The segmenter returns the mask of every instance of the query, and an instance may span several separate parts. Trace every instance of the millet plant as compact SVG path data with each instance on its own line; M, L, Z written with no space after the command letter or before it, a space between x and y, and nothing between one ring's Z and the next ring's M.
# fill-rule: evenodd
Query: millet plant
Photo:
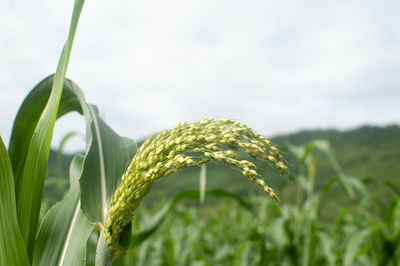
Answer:
M131 245L133 212L149 192L154 182L161 177L170 175L183 168L202 165L212 161L222 162L239 170L244 176L267 192L273 199L277 200L277 196L258 173L254 163L242 158L243 151L254 158L267 162L284 174L288 170L277 148L266 139L243 124L229 120L219 120L207 119L192 123L183 123L170 130L166 130L147 140L138 151L134 140L117 135L99 116L97 107L86 102L82 92L76 84L65 77L74 37L84 0L76 0L71 21L69 34L57 67L56 73L44 79L26 96L15 119L8 150L1 139L0 146L0 265L85 265L87 241L94 228L98 228L99 234L96 256L96 265L109 265ZM84 116L86 123L86 151L84 155L76 155L73 159L70 168L70 189L63 199L48 210L43 219L39 219L46 172L54 126L56 119L72 111L78 112Z

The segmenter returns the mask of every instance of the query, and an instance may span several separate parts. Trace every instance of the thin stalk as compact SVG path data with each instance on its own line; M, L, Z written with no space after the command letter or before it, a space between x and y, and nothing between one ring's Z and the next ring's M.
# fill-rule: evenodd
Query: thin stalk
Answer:
M105 240L104 233L102 232L100 232L100 236L97 244L95 262L95 266L112 266L112 262L109 251L108 247Z

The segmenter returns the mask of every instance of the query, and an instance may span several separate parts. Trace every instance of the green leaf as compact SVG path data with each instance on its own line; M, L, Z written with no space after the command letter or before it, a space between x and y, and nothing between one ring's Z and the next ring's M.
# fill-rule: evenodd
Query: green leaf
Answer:
M18 181L24 166L33 134L43 111L49 98L54 80L54 75L50 75L44 79L37 85L32 90L25 98L18 112L14 122L11 139L9 145L9 153L11 162L13 167L14 179ZM76 85L71 81L66 79L64 83L64 87L57 115L58 118L71 111L77 111L82 114L81 107L76 95L81 91L76 90Z
M102 222L102 210L106 212L108 205L108 201L115 189L121 176L129 162L137 150L137 146L134 140L118 136L99 116L97 109L94 105L87 104L80 88L75 83L70 80L66 79L64 85L64 89L60 105L58 116L59 117L71 111L76 111L84 114L86 122L87 132L86 136L87 146L87 150L85 160L84 172L82 176L83 195L82 204L86 214L90 217L93 222ZM23 166L18 158L24 158L29 147L24 142L25 138L23 134L25 127L28 134L34 130L36 121L38 120L43 109L46 101L40 101L47 98L50 93L53 76L49 76L37 85L25 99L18 114L14 124L13 135L10 144L10 157L15 158L15 164L17 168ZM102 192L106 192L104 198Z
M9 147L9 153L11 162L12 162L14 174L14 180L19 180L18 176L20 176L27 158L30 143L29 141L32 137L40 117L45 108L51 92L54 79L54 75L51 75L43 80L28 94L20 108L14 123L12 134ZM80 98L83 98L83 94L77 85L71 81L66 79L64 83L64 87L57 115L59 117L71 111L75 111L82 113ZM37 195L38 199L42 195Z
M86 251L86 246L87 240L94 227L89 222L87 218L82 212L80 208L80 199L79 201L80 190L78 180L82 172L83 160L83 156L77 154L72 161L70 171L70 181L71 185L70 190L63 200L59 202L50 209L46 215L40 227L36 241L33 259L33 265L85 265Z
M354 265L354 262L358 255L361 250L361 246L365 243L365 238L370 235L374 228L372 226L371 228L367 228L358 232L352 236L351 237L346 247L344 255L343 264L345 266L349 266Z
M55 121L59 112L59 106L62 94L65 76L70 56L72 45L81 11L83 6L83 0L76 0L71 20L69 34L58 64L51 92L43 112L40 111L43 104L43 100L39 103L39 107L35 110L26 109L26 105L19 110L14 126L10 144L10 156L14 171L14 175L16 186L17 214L19 225L23 239L28 248L28 256L32 257L34 241L36 235L42 197L45 175ZM29 112L32 112L33 120L28 120ZM19 145L22 145L22 150L17 150ZM38 103L31 103L28 105L35 105ZM21 144L17 143L23 139ZM20 152L21 156L17 156Z
M58 116L61 116L71 111L77 111L84 114L87 127L87 148L81 179L82 192L87 212L92 219L97 222L102 221L94 218L93 213L96 215L101 214L101 210L105 210L108 206L108 198L112 195L125 168L137 149L136 143L131 139L119 137L98 115L97 108L92 105L88 105L85 101L83 93L75 83L69 80L65 80L63 93ZM27 112L36 99L45 98L51 89L50 85L53 77L51 76L41 82L28 96L21 108L24 112ZM14 146L18 146L22 149L26 147L18 145L18 141L22 138L22 134L16 134L13 140ZM103 181L107 192L103 205L101 203L101 191ZM39 110L34 117L30 117L32 122L40 115ZM65 205L57 207L62 209L67 208L69 204L63 203ZM67 196L69 198L76 198L76 194ZM45 107L38 105L35 110ZM34 127L33 122L27 126ZM23 119L17 121L22 124ZM77 212L81 217L81 211ZM38 247L39 251L43 247ZM16 151L15 156L19 155ZM78 220L82 220L80 216ZM16 130L17 133L21 132Z
M16 206L14 182L10 160L5 146L1 137L0 138L0 265L29 265L27 253L18 225Z
M121 137L112 130L99 116L95 107L91 105L84 106L84 113L86 118L87 134L87 149L82 176L80 180L81 190L82 209L89 218L91 222L98 222L103 223L107 213L109 201L115 190L121 177L133 156L137 150L137 145L132 139Z
M334 250L333 247L334 247L332 239L326 232L320 231L317 234L319 243L322 250L322 254L323 254L326 260L328 265L332 266L336 265L336 257L334 252L332 251Z

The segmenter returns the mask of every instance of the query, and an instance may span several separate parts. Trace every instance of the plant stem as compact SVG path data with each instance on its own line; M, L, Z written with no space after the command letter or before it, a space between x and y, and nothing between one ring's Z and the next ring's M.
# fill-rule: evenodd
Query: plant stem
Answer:
M97 244L95 262L95 266L112 266L112 262L109 251L108 247L105 240L104 233L102 232L100 232L100 236Z

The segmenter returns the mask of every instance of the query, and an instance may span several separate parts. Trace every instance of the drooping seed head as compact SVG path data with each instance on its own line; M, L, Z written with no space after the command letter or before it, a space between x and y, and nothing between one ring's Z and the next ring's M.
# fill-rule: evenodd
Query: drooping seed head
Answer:
M251 156L271 163L282 173L286 172L287 168L283 162L278 149L268 140L258 134L244 124L225 119L223 120L204 119L193 123L181 123L171 130L165 130L154 137L146 140L134 157L122 177L121 182L111 199L109 211L105 221L104 230L105 237L112 258L119 256L124 250L120 242L121 235L126 227L130 225L133 218L133 213L147 194L155 181L161 177L170 175L183 168L204 164L213 161L218 161L232 166L240 170L244 176L267 192L272 199L279 200L271 187L268 186L257 172L256 167L252 162L239 159L238 149L241 148Z

